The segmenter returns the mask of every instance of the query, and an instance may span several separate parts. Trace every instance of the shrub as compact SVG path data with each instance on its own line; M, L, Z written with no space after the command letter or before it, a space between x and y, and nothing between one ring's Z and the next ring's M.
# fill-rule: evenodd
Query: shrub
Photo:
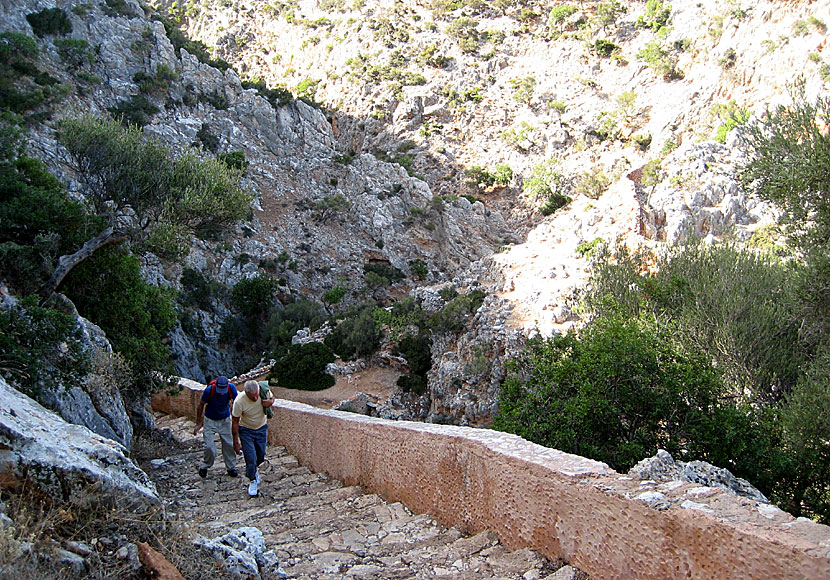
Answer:
M220 144L219 138L214 134L206 123L202 123L200 128L196 134L197 141L194 145L200 144L206 150L214 153L218 151Z
M119 248L108 247L97 251L92 257L82 262L72 269L64 280L62 290L75 304L79 313L101 327L105 332L115 351L120 353L133 368L133 379L128 388L128 395L139 396L147 393L160 384L155 372L167 373L172 370L170 351L166 343L166 338L176 321L171 291L148 284L142 277L139 259L125 253Z
M327 364L334 362L335 357L330 348L321 342L311 342L306 344L293 344L287 347L276 360L268 376L269 382L275 379L278 386L285 388L314 391L325 389L335 385L335 377L325 372Z
M620 47L611 41L604 39L597 39L594 43L593 47L595 52L600 56L609 57L613 54L620 51Z
M63 61L72 67L77 68L85 64L93 64L95 56L86 40L71 38L60 38L55 40L54 44L57 49L59 54Z
M465 330L472 315L476 312L483 302L486 295L482 290L475 290L466 294L458 295L453 298L439 311L434 314L430 320L430 324L436 332L440 332L459 333Z
M399 377L397 384L404 392L411 392L419 396L426 392L428 383L427 376L432 364L431 353L432 340L427 332L421 332L414 334L408 334L399 340L396 354L406 359L410 374Z
M72 26L71 21L65 11L59 8L46 8L38 12L27 14L26 18L31 26L34 33L41 38L48 35L65 35L72 32Z
M552 7L549 18L549 23L559 24L577 11L578 9L575 5L569 4L563 4Z
M621 15L627 12L627 8L617 0L612 0L599 4L596 8L594 14L594 21L595 25L605 30L609 27L616 26L616 22Z
M325 338L325 344L334 352L345 360L349 360L370 355L376 350L380 342L381 333L373 317L373 307L364 307L354 316L341 321L332 332Z
M577 339L572 335L532 340L523 354L508 365L509 373L502 386L494 428L513 432L539 444L603 461L620 471L626 471L641 459L652 455L661 447L685 460L707 458L704 447L726 445L728 441L712 438L710 432L718 427L713 416L718 408L717 397L722 388L717 373L701 358L680 351L654 329L639 322L601 319L586 327Z
M657 33L666 26L670 17L672 9L671 5L666 5L660 0L648 0L646 4L646 9L645 14L637 19L636 26L643 28L648 28Z
M73 317L62 313L53 308L38 306L38 298L30 295L15 306L0 310L0 365L6 378L22 391L36 399L43 400L41 389L50 388L50 382L60 382L69 385L81 382L88 360L82 349L81 330Z
M330 306L338 303L348 294L348 290L341 286L336 286L329 290L324 293L322 299L324 303Z
M599 246L605 242L602 238L596 238L590 242L584 241L579 244L576 249L576 253L589 259L593 256Z
M643 151L647 151L651 145L652 139L652 135L649 133L641 134L635 134L632 139L639 150Z
M104 13L111 17L117 17L121 16L129 18L132 18L136 16L132 9L125 0L104 0Z
M528 77L511 79L510 84L514 91L513 94L513 99L519 103L528 104L532 101L534 92L537 82L535 78L529 75Z
M196 269L184 267L180 280L182 290L178 298L179 303L185 306L197 307L203 310L211 310L213 297L218 288L218 283L212 280Z
M308 328L315 330L321 326L326 317L325 313L320 305L315 302L304 300L300 300L286 305L282 308L272 309L265 334L269 349L274 357L278 356L282 349L291 343L292 338L299 329Z
M379 263L366 263L364 266L364 277L372 275L382 280L381 285L387 285L396 283L402 280L406 277L402 271L390 265Z
M712 110L712 114L725 121L718 127L714 140L725 144L726 137L730 131L738 126L746 124L749 120L750 116L750 111L746 108L737 106L734 101L730 101L727 105L716 105Z
M254 79L242 81L242 87L248 89L252 88L257 91L259 95L269 101L273 108L277 109L290 103L293 99L292 94L284 87L280 86L273 88L268 87L264 80Z
M151 117L161 110L143 95L132 95L129 100L122 100L107 110L126 127L133 126L142 127L148 123Z
M217 155L217 159L226 165L228 168L243 172L250 166L250 162L245 157L244 151L235 151Z
M557 158L553 158L536 165L532 171L531 176L523 182L523 192L535 198L547 198L560 187L565 177L556 170L561 163Z
M683 77L682 73L676 69L677 57L669 50L665 48L658 42L651 42L638 52L637 57L645 61L652 70L657 74L667 80L679 79Z
M468 54L473 54L477 52L481 43L481 36L477 28L479 22L468 17L463 16L454 20L446 27L445 32L450 37L455 39L458 44L461 51Z
M277 281L267 274L259 274L255 276L244 279L235 284L231 292L231 301L234 307L246 318L263 318L270 312L277 288Z
M336 216L339 216L351 207L351 202L342 194L338 193L331 196L326 196L320 201L314 204L313 209L317 220L321 222L325 222Z
M409 261L410 270L411 270L414 277L421 281L425 280L428 274L428 269L426 264L423 260L419 259Z
M541 214L544 216L548 216L552 214L557 210L563 207L572 201L571 197L553 191L546 199L539 209Z
M582 173L573 188L576 192L592 199L598 199L607 189L610 184L610 180L605 174L603 170L599 167L593 167L591 171Z

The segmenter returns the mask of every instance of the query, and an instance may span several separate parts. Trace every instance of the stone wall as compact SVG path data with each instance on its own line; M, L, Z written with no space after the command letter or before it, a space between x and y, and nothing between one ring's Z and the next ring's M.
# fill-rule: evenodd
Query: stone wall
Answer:
M349 413L317 409L302 404L278 400L269 430L269 443L285 446L302 464L352 485L359 485L391 501L401 501L412 510L432 514L444 524L475 532L490 528L510 550L528 546L552 558L560 557L590 574L594 580L628 578L664 580L679 578L760 580L830 578L830 529L802 518L797 519L768 504L737 497L719 489L678 482L656 484L622 476L601 463L533 444L513 435L480 429L377 419ZM153 400L156 409L193 417L202 385L182 380L183 391L176 397L158 396ZM657 504L647 501L656 493L664 499Z

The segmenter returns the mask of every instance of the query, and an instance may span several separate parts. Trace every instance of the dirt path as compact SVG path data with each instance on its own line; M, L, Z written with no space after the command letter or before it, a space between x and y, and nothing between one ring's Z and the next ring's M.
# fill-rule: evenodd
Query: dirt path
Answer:
M363 393L376 396L380 400L386 400L398 389L396 382L401 373L391 368L373 367L347 376L337 375L335 386L319 391L308 391L275 387L270 388L277 398L304 403L315 407L329 409L335 407L341 402L350 399L358 393ZM261 377L256 380L261 380L265 377Z

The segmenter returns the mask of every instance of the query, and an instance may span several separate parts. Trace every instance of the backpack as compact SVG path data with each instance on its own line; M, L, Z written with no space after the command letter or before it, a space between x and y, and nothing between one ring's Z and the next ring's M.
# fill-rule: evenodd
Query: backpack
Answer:
M259 381L258 383L260 390L260 399L265 399L268 392L268 381ZM274 415L273 410L269 407L263 407L263 410L267 418L271 419Z
M208 384L211 388L210 392L208 396L208 402L210 402L214 396L216 385L216 379L212 379ZM230 387L231 383L229 383L228 390L229 402L232 403L234 399L230 395Z

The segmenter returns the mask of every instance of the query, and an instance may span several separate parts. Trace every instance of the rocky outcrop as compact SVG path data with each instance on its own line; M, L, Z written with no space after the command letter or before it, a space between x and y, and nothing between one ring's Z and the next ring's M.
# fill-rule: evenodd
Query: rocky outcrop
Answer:
M723 489L738 496L745 497L761 503L769 503L768 499L756 488L744 479L736 477L727 469L717 467L702 461L675 461L667 451L660 449L654 457L643 459L629 471L628 475L644 480L650 480L662 483L675 482L680 486L684 482L693 483L708 487L715 487Z
M59 416L11 387L0 377L0 479L6 485L14 485L26 481L56 501L64 501L83 506L100 503L137 506L153 504L159 502L154 485L140 469L130 460L124 447L115 441L96 434L85 427L68 423Z
M106 374L107 360L112 354L112 348L103 331L97 326L79 315L71 302L58 295L62 308L73 316L80 331L79 335L82 352L99 362L98 368L93 370L78 384L64 384L58 380L38 386L39 402L56 412L66 421L86 427L95 433L118 442L129 450L131 446L133 428L123 398L112 378L96 374L100 372ZM13 296L9 295L4 287L0 286L0 309L5 310L17 308L17 301Z

